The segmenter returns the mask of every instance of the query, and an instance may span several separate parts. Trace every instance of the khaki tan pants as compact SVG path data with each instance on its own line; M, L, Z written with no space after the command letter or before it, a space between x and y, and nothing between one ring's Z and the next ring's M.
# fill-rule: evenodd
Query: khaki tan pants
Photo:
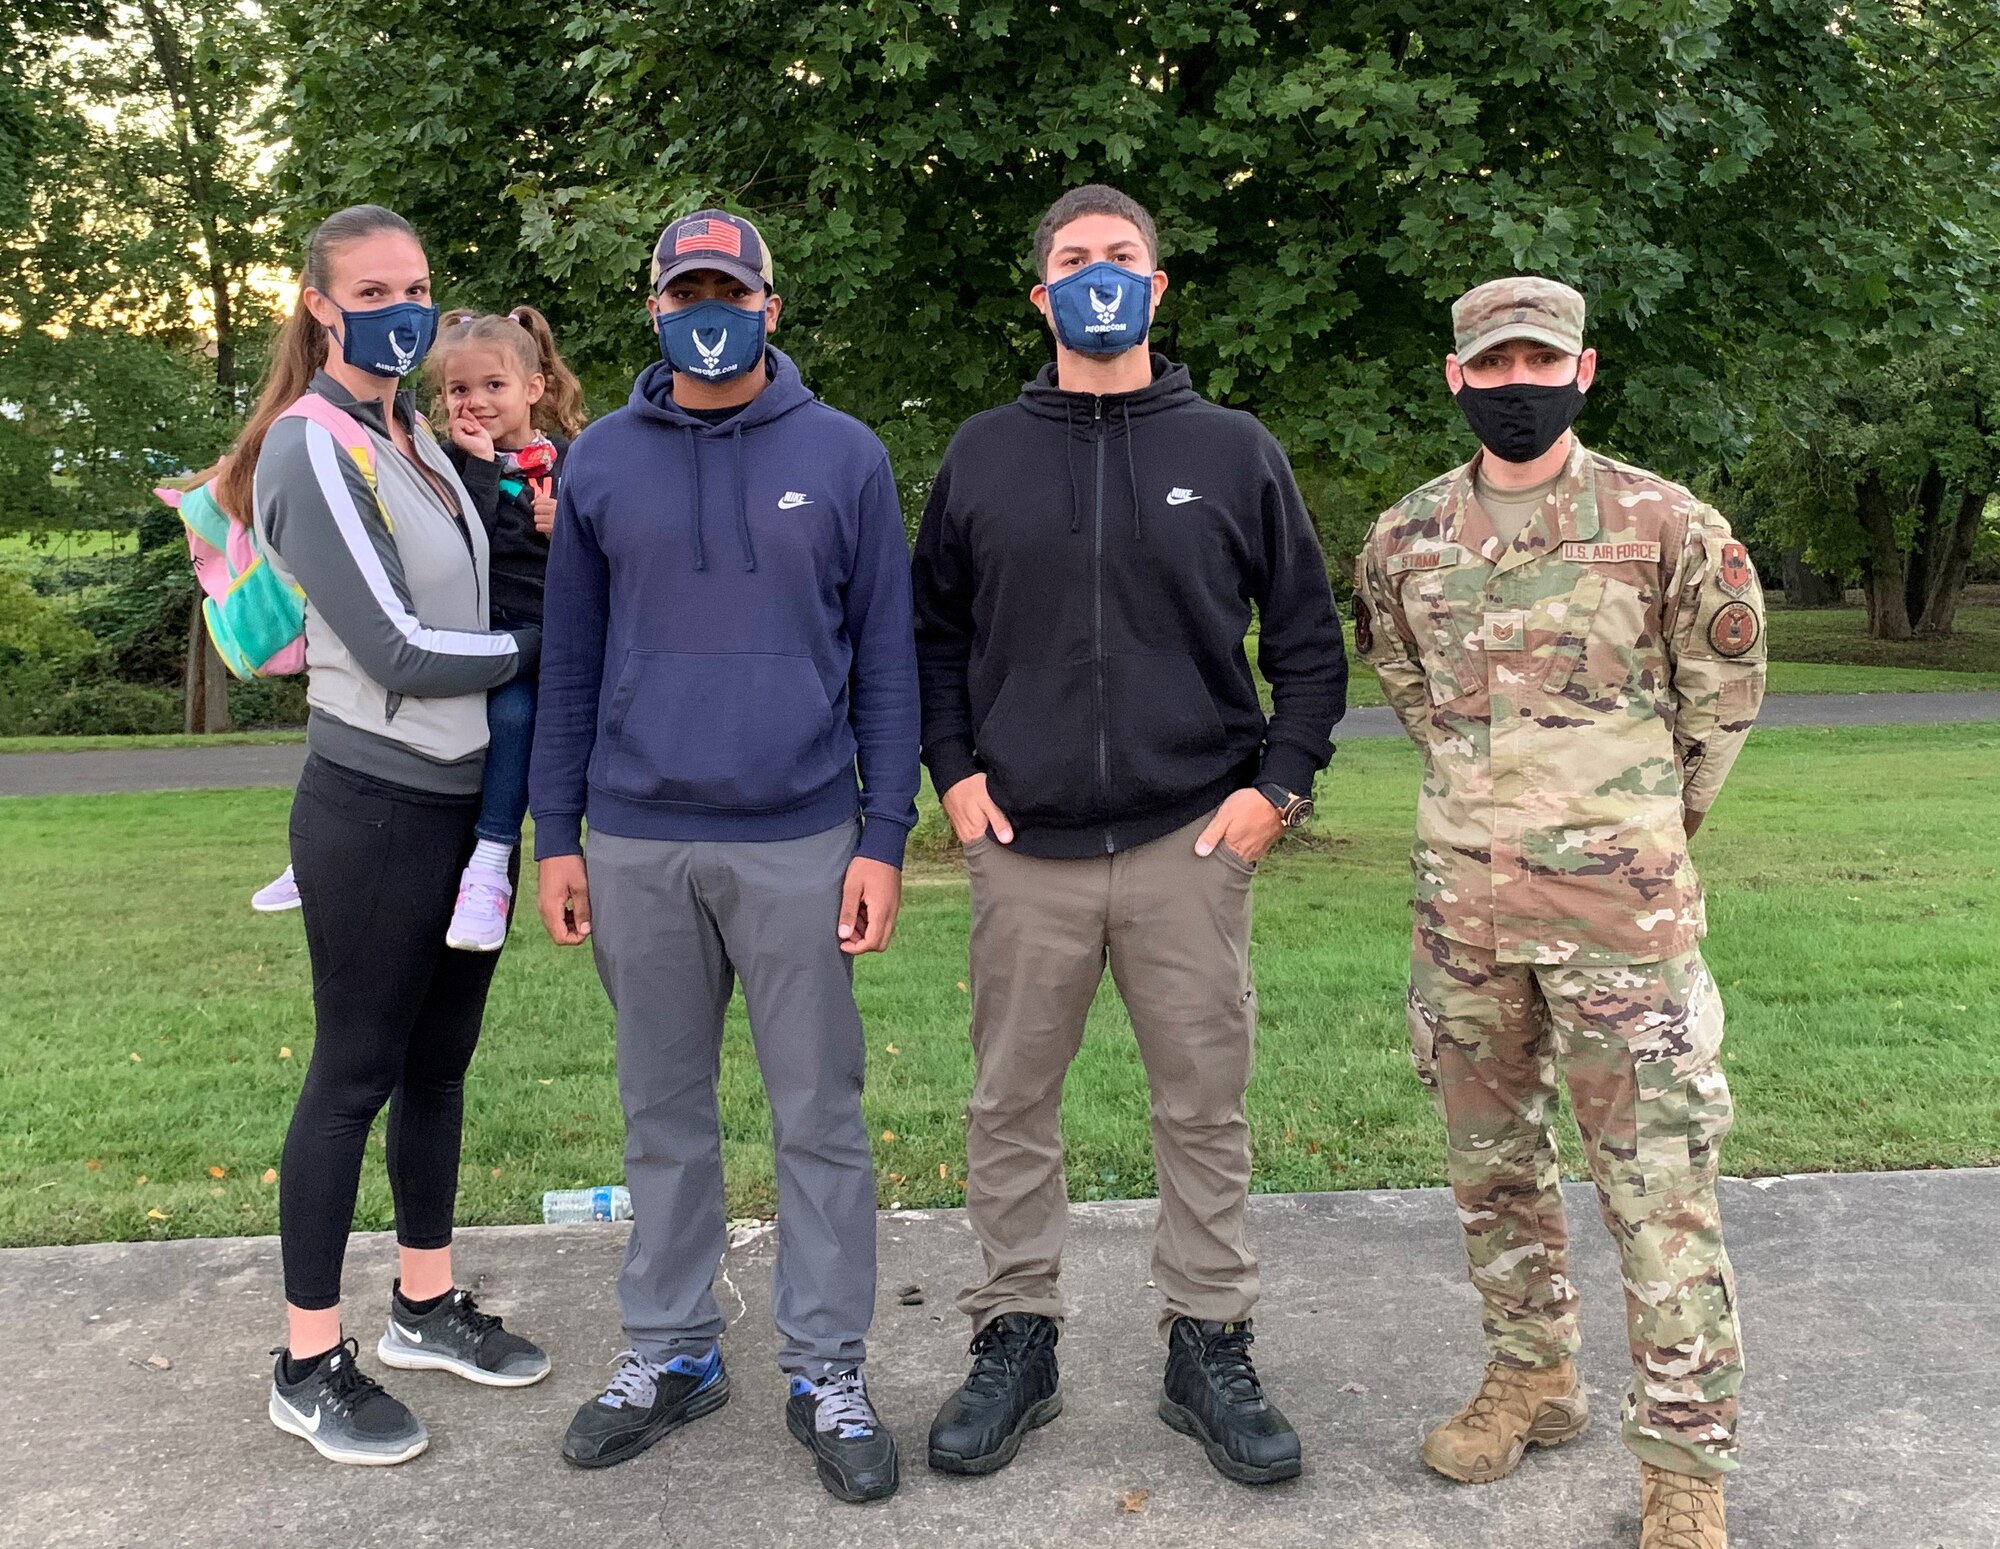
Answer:
M966 848L971 890L970 984L976 1077L969 1109L967 1207L985 1256L986 1281L961 1292L958 1305L978 1327L1007 1311L1062 1317L1058 1278L1067 1207L1060 1120L1062 1086L1107 964L1129 1014L1151 1091L1150 1115L1160 1204L1152 1260L1153 1279L1164 1298L1161 1329L1179 1316L1226 1321L1247 1317L1259 1294L1257 1266L1244 1238L1244 1217L1251 1163L1244 1099L1253 1064L1256 1002L1249 966L1252 866L1223 847L1204 859L1193 852L1205 819L1145 845L1100 859L1050 860L1017 855L988 836Z

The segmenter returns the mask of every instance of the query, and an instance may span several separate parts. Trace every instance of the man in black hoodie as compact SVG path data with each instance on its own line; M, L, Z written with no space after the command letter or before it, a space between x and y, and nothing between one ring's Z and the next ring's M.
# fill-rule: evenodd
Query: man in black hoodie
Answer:
M968 1120L968 1212L985 1254L985 1280L959 1297L975 1328L971 1375L942 1407L929 1436L930 1466L964 1474L996 1471L1061 1407L1054 1350L1062 1308L1057 1279L1067 1211L1059 1120L1062 1084L1107 962L1130 1015L1149 1079L1160 1210L1152 1262L1168 1349L1161 1418L1200 1441L1217 1469L1248 1484L1290 1478L1300 1471L1298 1436L1263 1394L1247 1349L1259 1278L1242 1227L1251 1168L1244 1098L1253 1063L1255 997L1250 974L1251 874L1287 825L1304 821L1345 700L1346 663L1322 553L1281 448L1252 416L1203 401L1184 367L1140 348L1166 284L1150 215L1117 190L1091 185L1058 199L1037 230L1035 302L1057 337L1056 359L1013 403L969 419L948 448L920 526L914 569L925 761L964 849L971 878L971 1032L977 1071ZM1255 608L1273 712L1264 714L1243 645Z

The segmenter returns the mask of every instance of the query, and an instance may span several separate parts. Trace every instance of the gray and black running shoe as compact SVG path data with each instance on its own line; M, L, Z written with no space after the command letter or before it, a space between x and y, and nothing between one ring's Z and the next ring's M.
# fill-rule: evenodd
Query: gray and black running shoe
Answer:
M570 1423L561 1448L564 1458L573 1465L589 1468L609 1466L633 1458L679 1427L721 1407L729 1397L729 1379L718 1347L712 1346L704 1355L681 1354L661 1363L649 1360L630 1350L619 1353L620 1366L603 1393L582 1405Z
M388 1325L378 1344L377 1353L383 1364L400 1369L449 1371L482 1385L519 1388L541 1381L551 1370L551 1360L537 1345L504 1329L500 1318L480 1311L471 1293L454 1288L439 1306L421 1315L412 1312L393 1294Z
M840 1500L858 1503L886 1498L896 1492L899 1482L899 1459L893 1435L882 1425L867 1393L864 1379L858 1369L826 1376L816 1383L801 1374L791 1376L786 1413L788 1429L814 1456L817 1474L824 1488Z
M281 1430L304 1439L323 1456L337 1463L378 1466L398 1464L420 1455L428 1445L428 1433L412 1412L357 1367L357 1344L351 1337L326 1355L297 1383L286 1383L283 1349L277 1350L268 1409L270 1420Z

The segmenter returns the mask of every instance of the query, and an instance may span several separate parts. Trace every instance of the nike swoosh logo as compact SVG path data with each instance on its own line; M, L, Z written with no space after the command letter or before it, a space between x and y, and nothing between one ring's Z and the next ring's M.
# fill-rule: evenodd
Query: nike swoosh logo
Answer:
M280 1395L280 1402L310 1431L316 1434L321 1424L321 1412L316 1404L310 1415L303 1413Z
M788 492L780 498L777 504L779 509L786 510L797 508L809 504L814 503L805 495L793 492Z
M1200 500L1204 497L1189 491L1176 489L1167 495L1166 500L1169 505L1178 505Z
M414 1344L423 1344L424 1340L421 1334L401 1324L392 1320L393 1325L400 1336Z

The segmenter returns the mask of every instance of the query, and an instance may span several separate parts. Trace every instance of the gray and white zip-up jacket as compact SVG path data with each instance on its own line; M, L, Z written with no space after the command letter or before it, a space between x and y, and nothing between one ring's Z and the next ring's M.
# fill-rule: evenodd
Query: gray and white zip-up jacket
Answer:
M266 436L254 475L255 532L280 574L304 592L310 750L345 767L395 783L442 794L473 794L480 788L487 738L486 691L532 669L539 651L539 630L489 630L488 541L473 504L444 453L416 420L410 395L399 392L394 405L422 462L457 499L456 513L390 441L380 403L358 401L324 371L313 379L312 390L354 417L369 435L376 478L374 490L348 452L321 426L297 417L277 420Z

